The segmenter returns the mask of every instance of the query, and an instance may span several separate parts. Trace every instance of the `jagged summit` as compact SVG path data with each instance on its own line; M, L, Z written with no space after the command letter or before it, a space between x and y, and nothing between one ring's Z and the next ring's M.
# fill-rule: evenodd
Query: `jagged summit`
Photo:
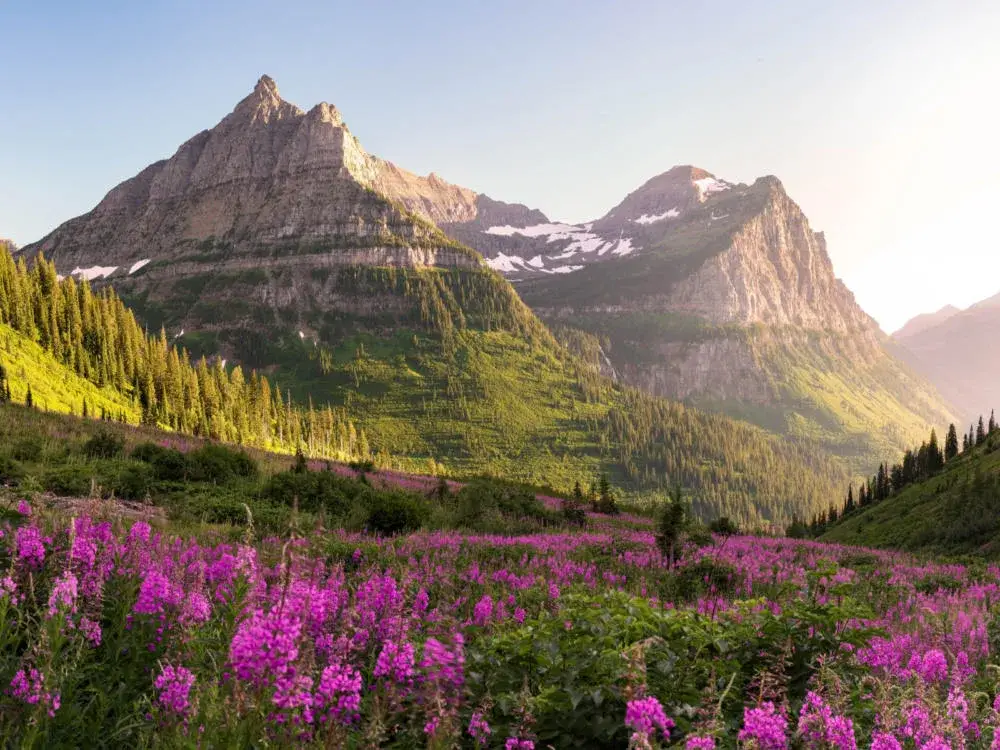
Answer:
M201 245L226 244L231 258L262 252L261 246L285 247L309 242L312 248L390 247L386 253L375 253L369 262L424 263L473 263L472 255L412 253L406 249L453 244L433 227L417 222L409 211L432 221L465 220L475 215L476 194L437 178L422 178L368 153L346 126L337 107L322 101L307 112L281 98L275 81L265 74L231 112L212 128L192 137L169 159L155 164L113 189L92 212L64 224L29 250L43 251L68 272L104 278L123 273L141 261L176 260ZM347 256L332 253L327 262Z

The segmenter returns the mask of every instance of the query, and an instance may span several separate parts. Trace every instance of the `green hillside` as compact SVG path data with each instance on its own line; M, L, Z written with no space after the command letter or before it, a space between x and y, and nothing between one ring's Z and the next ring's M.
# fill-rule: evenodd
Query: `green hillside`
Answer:
M454 476L492 474L565 490L603 470L635 500L663 496L676 481L691 489L698 512L707 517L725 514L749 524L784 521L825 507L847 479L844 469L810 444L788 442L748 425L617 387L559 345L501 278L489 271L425 270L343 267L315 280L319 289L300 288L295 309L256 307L257 323L252 328L226 300L255 298L258 276L204 281L200 299L218 301L193 332L180 338L196 354L218 352L267 369L265 376L200 361L194 366L162 336L147 337L109 288L96 295L70 278L56 285L50 263L32 270L0 255L0 289L10 288L0 319L50 351L59 347L57 359L91 381L113 383L148 422L232 442L325 455L372 455L379 464L420 471L433 462ZM169 288L134 285L122 290L139 301L139 311L152 318L154 295L169 295ZM327 284L338 289L341 309L322 307ZM386 312L372 314L370 300L380 300ZM270 269L263 283L283 283ZM290 407L291 402L312 403L315 408Z
M981 443L957 455L931 476L911 484L881 500L846 515L821 536L822 540L877 547L888 547L916 551L952 554L974 553L994 558L1000 556L1000 432L995 430L983 437Z
M850 335L761 326L711 325L703 319L678 313L627 312L574 315L571 325L594 337L621 372L641 373L664 364L663 346L676 345L682 353L702 346L737 349L758 368L772 396L766 404L733 398L690 397L687 402L693 407L745 420L779 434L814 441L830 453L845 459L853 472L866 473L877 463L896 456L906 446L921 438L929 427L945 418L938 395L897 360L887 356L872 358L861 353ZM558 319L545 318L558 329Z

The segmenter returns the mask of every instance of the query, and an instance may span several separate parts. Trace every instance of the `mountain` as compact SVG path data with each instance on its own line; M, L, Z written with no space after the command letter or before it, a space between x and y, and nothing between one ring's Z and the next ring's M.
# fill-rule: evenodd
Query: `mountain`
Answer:
M825 541L944 554L974 554L991 558L1000 557L1000 512L996 500L1000 487L1000 432L994 431L978 446L972 447L947 463L939 473L911 484L888 498L845 517L822 535Z
M951 305L947 305L936 312L918 315L911 319L902 327L891 335L895 340L904 344L907 340L920 334L940 324L963 311Z
M937 386L940 392L956 406L964 423L1000 405L1000 384L994 374L1000 370L1000 356L995 347L996 332L1000 326L1000 294L974 305L963 311L945 307L947 314L936 313L915 318L893 336L913 368Z
M604 378L588 361L566 349L479 254L436 226L541 220L541 214L448 184L436 176L419 177L366 153L332 106L323 103L306 112L281 99L273 81L265 76L229 116L183 144L171 158L155 163L115 188L88 214L68 221L18 256L50 258L64 275L112 286L146 326L194 355L258 370L278 385L285 400L340 408L365 431L373 455L381 465L441 466L457 476L489 473L564 489L606 470L614 483L636 498L663 496L675 481L688 487L702 516L728 514L752 525L781 520L825 506L846 478L845 469L807 440L787 442L752 426L653 397ZM593 361L593 341L580 333L574 346Z
M900 361L894 346L834 274L823 234L812 230L806 217L776 177L763 177L749 185L731 183L693 166L682 166L650 179L599 220L576 226L545 223L485 226L481 220L441 226L446 232L483 252L489 263L513 280L522 298L555 330L578 329L597 338L604 371L648 392L749 420L772 431L816 440L862 471L902 449L931 425L944 426L953 416L933 387Z

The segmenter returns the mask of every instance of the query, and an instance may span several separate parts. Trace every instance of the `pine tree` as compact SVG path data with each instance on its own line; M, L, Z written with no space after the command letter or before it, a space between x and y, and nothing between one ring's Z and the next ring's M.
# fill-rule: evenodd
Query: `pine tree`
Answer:
M954 424L950 424L945 443L945 449L944 453L946 462L950 462L952 460L958 455L959 451L957 431Z
M845 514L854 512L856 508L853 490L853 485L850 484L847 497L845 504L844 509Z
M25 402L25 406L32 409L34 405L33 400L33 396L30 384L27 387Z
M970 449L969 434L963 434L963 439L962 452L963 454L967 453Z
M997 423L995 418L995 414L994 410L991 410L991 414L989 419L988 428L988 435L992 434L996 431L997 427Z
M982 416L980 416L976 430L976 446L982 445L986 439L986 433L984 421Z
M613 515L618 513L617 502L606 473L602 473L598 480L598 495L597 504L598 512Z

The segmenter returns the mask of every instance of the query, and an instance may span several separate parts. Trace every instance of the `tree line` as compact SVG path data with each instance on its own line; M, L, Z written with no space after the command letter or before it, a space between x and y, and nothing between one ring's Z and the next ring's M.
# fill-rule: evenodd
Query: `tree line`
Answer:
M246 374L239 366L227 368L221 360L192 362L185 349L172 345L163 329L151 336L109 287L95 294L86 280L58 277L54 264L39 255L29 268L23 256L15 259L8 250L0 247L0 322L43 348L68 369L99 387L112 387L139 407L142 422L202 437L268 449L291 450L301 448L311 454L337 458L366 458L372 453L364 430L358 430L342 408L295 405L289 395L256 371ZM3 370L1 400L11 400L9 372ZM89 406L83 400L78 413L91 417ZM124 414L103 414L104 418L125 420Z
M981 416L960 439L955 424L950 425L942 447L936 431L932 429L929 438L917 448L907 450L900 462L892 465L883 462L872 477L859 485L856 492L853 483L849 486L845 500L841 506L832 505L825 511L813 515L807 526L810 535L817 536L841 520L897 494L909 486L926 480L940 473L951 462L983 445L998 428L995 413L991 412L988 422ZM801 523L793 521L793 526L803 527Z

